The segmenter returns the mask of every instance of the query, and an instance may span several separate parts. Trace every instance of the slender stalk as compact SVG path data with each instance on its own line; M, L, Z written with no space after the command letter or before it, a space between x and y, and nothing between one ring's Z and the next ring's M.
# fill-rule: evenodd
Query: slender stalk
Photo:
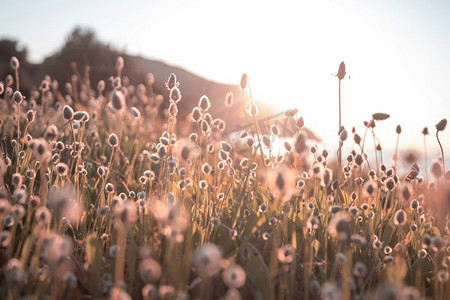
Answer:
M436 132L436 136L441 152L443 168L444 173L445 175L446 170L445 165L445 160L444 155L443 148L439 139L438 133L439 133L438 129ZM444 179L447 181L446 177L444 174Z
M397 134L397 138L395 150L394 155L394 168L395 172L397 172L397 168L398 156L398 152L399 138L400 134Z
M425 163L425 171L427 183L427 187L428 186L429 180L428 174L427 157L427 153L426 140L426 136L424 133L424 147Z
M341 80L339 79L338 95L339 99L339 120L338 137L340 134L342 124L341 119ZM339 170L341 169L341 148L342 144L340 140L339 139L340 146L338 152L338 162ZM339 175L339 171L338 172Z
M16 86L16 90L19 91L20 91L20 86L19 75L18 68L15 68L15 72Z

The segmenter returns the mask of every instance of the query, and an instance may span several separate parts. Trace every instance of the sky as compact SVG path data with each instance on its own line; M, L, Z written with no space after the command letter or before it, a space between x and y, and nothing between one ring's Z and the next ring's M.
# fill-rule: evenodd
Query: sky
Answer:
M342 0L318 1L251 1L239 0L217 1L187 1L177 0L155 1L109 1L89 0L71 1L57 0L25 1L18 0L2 3L2 25L0 29L0 38L14 38L27 48L32 61L37 62L57 51L75 25L93 29L101 41L109 43L115 48L184 68L209 79L220 82L238 84L242 73L248 73L254 98L268 102L280 109L297 108L308 126L327 141L333 141L329 147L335 149L337 142L338 118L338 79L334 76L341 61L345 61L348 76L342 81L342 124L350 130L353 125L362 136L364 122L377 112L390 113L391 119L378 123L376 131L384 148L392 149L396 143L395 127L400 123L404 129L400 139L400 150L423 147L422 127L428 126L434 135L434 125L443 118L450 118L450 17L450 1L346 1ZM436 140L430 136L428 146L431 158L439 155ZM440 134L446 149L450 149L450 128Z

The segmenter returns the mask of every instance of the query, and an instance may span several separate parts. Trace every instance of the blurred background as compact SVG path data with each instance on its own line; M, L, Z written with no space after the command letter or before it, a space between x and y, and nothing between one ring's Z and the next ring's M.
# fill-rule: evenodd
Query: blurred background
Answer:
M174 1L69 1L44 0L40 1L9 1L2 4L2 25L0 29L0 80L10 73L9 60L13 54L21 61L21 76L24 90L38 84L46 74L63 82L67 81L72 73L70 62L74 61L81 67L91 65L92 82L114 75L114 61L119 54L125 57L125 73L132 82L142 82L148 72L154 72L156 89L164 90L163 84L171 72L178 75L186 111L192 109L200 96L207 93L216 109L220 111L226 92L232 90L239 96L238 84L243 72L248 73L251 90L254 98L269 105L259 111L263 117L288 109L297 108L306 125L325 141L323 146L335 150L338 142L338 80L335 75L342 60L346 63L347 76L342 82L342 121L348 132L354 126L361 136L364 132L364 123L376 112L390 113L391 119L377 123L376 131L385 150L390 151L387 160L391 159L397 138L394 130L399 123L404 129L400 137L400 151L406 156L411 153L421 159L423 147L422 129L427 125L434 136L434 125L440 120L450 116L450 2L442 1L277 1ZM428 137L429 159L440 156L435 138ZM450 149L450 129L440 134L445 150Z

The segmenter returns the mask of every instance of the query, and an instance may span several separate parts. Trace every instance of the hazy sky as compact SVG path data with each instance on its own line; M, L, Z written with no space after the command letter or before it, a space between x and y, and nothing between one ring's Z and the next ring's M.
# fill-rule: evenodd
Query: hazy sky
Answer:
M52 0L30 1L15 0L3 3L0 36L17 39L28 48L32 61L38 61L57 50L74 27L78 25L94 29L100 39L119 49L180 66L210 79L237 84L243 72L248 72L254 96L283 109L298 108L307 125L327 140L336 140L338 117L337 78L333 76L342 60L346 63L348 77L342 82L343 124L350 129L353 125L362 134L362 122L376 112L391 113L391 118L376 128L385 147L393 147L396 138L395 131L396 124L402 124L404 133L401 137L401 147L422 147L421 129L425 126L432 128L441 119L450 117L450 1L444 1L249 1L239 0L217 1L71 1ZM447 150L450 150L450 127L442 135ZM437 155L436 143L429 138L431 151Z

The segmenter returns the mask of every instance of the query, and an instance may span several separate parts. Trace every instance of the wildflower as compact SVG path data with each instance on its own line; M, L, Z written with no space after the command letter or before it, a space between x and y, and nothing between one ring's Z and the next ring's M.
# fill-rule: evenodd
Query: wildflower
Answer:
M211 104L209 98L207 96L203 95L200 99L198 105L199 108L204 112L208 111L211 106Z
M131 108L131 112L132 116L136 119L139 119L141 115L140 110L139 112L138 108L134 107Z
M437 275L438 280L442 283L447 282L449 279L449 272L445 270L440 270Z
M55 168L58 174L63 177L67 175L69 169L67 165L68 164L62 163L58 163Z
M363 194L365 198L374 198L377 193L378 188L376 182L373 180L368 180L364 185L363 190Z
M24 268L22 264L19 260L15 258L11 258L6 264L4 268L4 274L6 281L10 284L14 286L19 286L23 285L25 277L25 272Z
M329 212L332 214L336 214L340 212L342 208L340 208L342 207L338 205L334 205L330 207Z
M47 224L50 220L51 218L51 214L47 207L43 206L41 206L36 210L35 217L38 222L43 224Z
M146 283L153 283L157 280L158 280L161 275L162 272L160 264L157 261L150 257L147 257L140 262L139 267L139 273L143 282Z
M26 114L27 121L30 123L34 121L35 119L36 112L32 110L28 110Z
M178 108L176 104L177 103L172 102L169 106L169 109L168 110L171 117L175 118L177 116L178 112Z
M386 188L391 191L393 190L395 186L395 182L393 178L388 178L385 183Z
M24 98L22 94L20 93L22 92L16 91L15 91L12 97L12 99L15 103L19 105L20 104L21 104Z
M110 95L110 101L111 105L114 109L118 111L122 111L125 107L125 98L122 92L117 90L113 90Z
M17 187L21 185L23 181L23 176L19 173L14 173L11 178L11 182L13 185Z
M228 92L225 98L225 102L224 103L225 107L229 108L233 106L234 102L234 94L232 92Z
M220 219L219 219L215 217L213 217L212 219L211 217L211 222L214 226L218 227L217 226L221 225L221 223Z
M432 242L432 237L428 234L427 233L423 235L421 239L422 247L426 249L431 246Z
M366 242L365 238L359 234L355 234L350 237L350 243L355 246L358 247L365 244Z
M431 172L435 178L439 179L444 173L443 167L442 165L442 161L439 159L437 159L433 161L431 165Z
M109 135L108 140L109 145L114 148L115 147L117 146L119 141L118 136L114 133L113 133Z
M258 211L262 213L265 213L268 207L269 206L265 203L261 203L259 206L259 207Z
M207 184L206 180L201 180L199 183L199 185L200 189L205 190L208 186L208 182Z
M345 79L344 78L346 74L345 65L346 64L342 61L339 66L338 72L336 76L337 76L339 80Z
M394 224L398 226L401 226L405 224L407 220L407 216L405 211L401 209L397 211L394 216Z
M320 222L318 218L316 216L312 215L308 218L307 223L307 227L310 232L314 231L315 230L319 227Z
M368 270L365 264L361 262L356 262L353 269L353 274L357 277L361 277L363 278L367 276L368 272Z
M346 140L348 136L348 134L346 130L344 129L340 131L340 133L339 138L341 142L347 141Z
M207 121L205 120L203 120L201 124L201 130L203 134L204 135L208 134L210 131L210 127Z
M114 192L115 189L113 184L111 183L107 183L105 187L105 191L108 193L110 193Z
M0 246L6 248L9 244L11 241L11 233L8 231L2 231L0 234Z
M171 90L175 87L178 87L179 85L178 81L177 83L176 75L172 73L171 73L169 77L167 82L165 84L166 88L170 91Z
M76 121L83 122L87 122L89 119L89 114L85 111L78 111L73 114L73 119ZM76 124L75 122L74 124Z
M201 168L202 172L206 175L210 174L212 172L212 168L208 163L204 163Z
M372 119L378 121L385 120L389 118L390 116L389 114L383 113L374 113L376 114L372 114Z
M419 258L423 259L427 256L427 252L426 249L420 249L418 252L418 254Z
M320 299L327 300L337 300L342 299L341 291L334 283L330 282L325 282L322 286L320 290Z
M248 79L248 75L245 73L244 73L241 78L240 85L241 90L244 90L247 86Z
M288 263L288 264L292 262L294 257L294 251L293 247L289 244L285 244L284 246L278 249L277 254L278 260L282 263Z
M236 264L232 264L232 265L225 269L223 273L222 274L222 278L225 284L230 288L238 288L244 285L246 280L246 274L244 270L241 266Z
M179 89L177 88L179 87L173 87L170 91L169 97L171 102L178 103L181 99L182 97Z
M199 274L203 277L212 276L219 272L221 268L222 254L218 247L213 244L207 243L195 249L193 256L193 264Z
M304 125L304 121L303 117L301 117L297 119L296 122L296 126L298 129L302 129Z
M442 119L442 120L438 122L435 126L437 131L441 131L445 130L447 124L447 120L446 119Z
M191 114L191 118L193 122L199 122L201 118L202 114L200 108L198 107L194 107L194 109L193 109Z
M350 238L351 230L350 219L348 215L344 214L340 214L333 216L329 224L328 229L329 234L333 237L336 237L341 240L347 240Z

